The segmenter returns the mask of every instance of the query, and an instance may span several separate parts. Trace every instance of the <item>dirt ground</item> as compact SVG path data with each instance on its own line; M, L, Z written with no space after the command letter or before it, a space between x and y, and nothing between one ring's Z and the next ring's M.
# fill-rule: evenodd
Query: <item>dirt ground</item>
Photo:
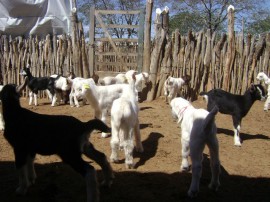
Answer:
M243 120L241 129L242 147L234 147L233 140L232 120L230 116L218 114L216 120L218 130L217 134L220 146L221 172L220 181L222 185L216 194L207 188L211 175L209 163L209 153L207 147L204 152L203 170L198 198L192 200L187 198L186 194L191 181L191 172L179 172L181 156L180 129L177 123L172 119L169 105L165 104L164 98L160 98L152 102L146 102L140 103L140 110L139 117L144 153L134 153L135 168L129 170L125 169L123 152L121 152L121 161L117 164L112 164L115 174L115 179L111 189L101 189L100 202L146 202L207 201L222 201L226 202L233 201L270 201L270 128L270 112L263 112L263 102L257 101ZM7 202L79 202L86 201L86 190L83 178L60 160L57 156L46 157L37 155L35 165L38 178L35 185L30 188L26 196L16 196L14 192L16 188L18 180L14 165L14 157L12 149L4 138L1 131L0 138L0 202ZM71 115L83 121L93 118L93 110L89 104L80 108L72 108L68 105L62 105L52 108L46 100L40 100L40 105L36 107L27 105L27 99L21 98L21 104L27 108L38 113ZM110 138L101 138L100 133L92 132L91 141L97 149L104 152L109 159L110 153ZM99 182L103 177L99 166L90 160L86 160L97 169ZM205 103L200 99L192 103L197 107L205 107Z

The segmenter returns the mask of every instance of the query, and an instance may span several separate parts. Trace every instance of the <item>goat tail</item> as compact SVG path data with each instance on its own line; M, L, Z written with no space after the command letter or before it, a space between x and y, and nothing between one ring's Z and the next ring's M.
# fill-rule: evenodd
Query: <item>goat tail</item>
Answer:
M90 120L86 123L88 131L89 130L94 130L94 129L98 130L102 132L109 133L111 132L111 128L107 126L104 122L99 119L95 118L95 119Z
M208 93L206 92L200 92L199 95L203 97L203 99L207 104L208 102Z
M209 131L209 130L212 126L213 122L214 124L215 115L218 113L219 109L216 105L213 107L213 108L206 117L204 121L203 128L204 131Z

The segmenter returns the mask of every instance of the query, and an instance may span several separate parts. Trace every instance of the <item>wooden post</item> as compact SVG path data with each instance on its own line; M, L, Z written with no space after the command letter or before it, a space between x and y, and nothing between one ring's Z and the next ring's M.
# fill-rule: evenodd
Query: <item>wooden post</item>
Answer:
M153 0L146 0L146 8L145 25L144 42L144 48L143 65L143 70L141 71L148 72L149 72L150 68L151 54L151 26L152 16Z
M165 39L168 32L168 28L169 10L167 6L163 11L157 9L158 12L156 14L156 21L155 19L156 26L155 31L156 29L155 44L151 55L150 74L150 81L152 86L151 87L150 91L147 96L147 101L151 101L155 98L156 86L157 75L159 62L160 60L162 49L164 46Z
M94 72L95 63L94 62L94 48L95 44L94 40L95 34L95 7L92 6L90 9L89 18L90 18L89 33L89 59L88 63L89 63L90 76L93 76Z
M231 72L232 67L234 63L235 53L235 45L234 26L234 8L233 6L229 6L228 9L228 45L226 62L225 67L224 77L223 84L223 88L225 91L229 91L230 86Z
M258 61L260 56L262 55L263 49L265 46L265 36L261 36L259 39L259 40L255 49L255 52L253 56L252 61L251 69L249 70L248 81L248 85L250 85L251 84L253 80L253 76L255 68L257 65L257 61Z
M139 22L138 45L137 63L137 70L139 73L142 72L143 62L143 56L144 40L144 21L145 13L145 9L141 9L140 12Z
M204 68L206 68L206 74L208 79L207 80L207 91L211 90L213 86L214 81L213 80L211 73L211 57L212 53L211 42L211 31L209 28L206 33L206 51L204 57Z

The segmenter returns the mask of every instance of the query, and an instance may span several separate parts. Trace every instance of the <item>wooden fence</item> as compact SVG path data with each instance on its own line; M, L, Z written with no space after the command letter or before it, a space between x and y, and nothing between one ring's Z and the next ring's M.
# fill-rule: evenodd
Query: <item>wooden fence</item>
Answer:
M232 93L243 94L252 82L257 82L255 78L258 72L262 71L269 75L270 73L269 61L270 55L270 33L258 36L246 35L242 33L236 35L232 29L229 34L218 35L207 30L196 33L190 32L185 36L181 36L178 30L173 31L172 36L168 36L168 14L162 14L164 19L156 21L156 36L152 42L150 66L142 69L150 73L152 88L147 91L153 93L153 98L163 95L162 87L164 82L168 75L176 77L180 77L188 73L191 77L191 81L189 87L185 89L183 95L191 100L197 99L199 92L203 90L209 90L213 88L221 88ZM82 26L75 23L76 31L72 37L64 35L60 36L54 36L48 35L43 40L36 37L23 38L21 37L12 38L5 35L0 36L0 76L2 84L13 83L18 84L23 81L19 73L22 68L29 64L33 75L38 77L43 76L48 76L55 73L65 75L68 71L72 71L78 76L87 78L90 76L89 57L90 45L85 42ZM104 72L109 71L119 71L119 69L113 67L112 63L118 59L113 56L109 57L101 53L105 50L113 50L109 43L102 42L94 45L100 53L94 58L98 65L94 68L94 72L99 75L100 71ZM122 52L134 53L134 56L125 59L133 65L137 59L135 52L137 51L138 45L134 43L127 43ZM107 61L107 65L99 65L101 61ZM135 68L131 64L130 69Z
M243 94L252 82L256 83L256 76L258 72L262 71L269 75L270 73L269 63L270 39L270 33L258 37L249 35L247 35L245 39L242 34L236 35L235 51L235 55L232 67L229 73L230 75L230 80L226 81L224 75L226 64L226 60L228 52L228 46L227 35L218 36L214 33L211 37L209 31L202 31L198 33L194 33L190 32L187 36L180 36L179 32L177 29L172 36L172 40L167 42L172 44L169 47L169 56L166 63L162 62L159 74L160 75L164 73L176 77L180 77L187 74L191 76L191 81L188 90L186 90L185 95L193 100L197 98L199 92L203 90L209 90L213 88L224 88L225 82L229 83L227 91L238 94ZM162 92L161 90L157 96L161 96ZM209 51L206 50L209 45ZM164 69L169 68L169 70Z
M160 59L157 80L160 89L164 83L159 83L162 74L180 77L186 74L191 75L191 80L189 88L185 92L185 96L193 100L197 98L199 92L203 90L208 90L212 88L223 88L224 82L224 73L226 65L227 50L228 46L227 35L218 36L214 33L211 38L208 30L195 33L190 32L187 36L180 36L177 29L167 42L167 46L164 46L163 53L164 58ZM83 59L82 55L88 55L88 45L79 46L75 55L71 38L64 35L59 37L47 35L46 39L40 40L36 37L32 37L25 39L18 37L13 39L3 35L0 39L0 54L1 76L3 84L12 83L19 84L23 80L19 74L21 68L26 66L26 64L30 64L32 72L34 76L48 76L52 74L57 73L65 75L67 71L74 71L78 76L87 77L83 69L88 68L87 63L87 57L83 57L87 64L83 65ZM258 37L249 35L244 38L242 34L236 36L234 65L230 72L230 78L229 85L227 90L233 93L242 94L247 88L251 82L256 82L255 78L258 72L262 71L269 75L270 73L269 63L270 45L270 33ZM116 58L105 56L96 56L95 60L109 61L107 66L97 66L96 73L100 71L120 71L111 67L110 63L116 60ZM124 51L136 52L137 45L126 46ZM98 50L111 49L110 45L102 43ZM129 59L132 64L136 61L136 53L134 57ZM155 98L163 94L162 90L157 92ZM207 53L207 46L210 46L210 57ZM166 64L164 61L166 51ZM169 71L164 70L169 67Z

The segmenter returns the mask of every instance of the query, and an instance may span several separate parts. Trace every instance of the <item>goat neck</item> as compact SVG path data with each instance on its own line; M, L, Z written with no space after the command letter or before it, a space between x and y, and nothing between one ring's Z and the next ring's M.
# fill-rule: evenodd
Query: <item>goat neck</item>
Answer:
M16 117L17 111L21 109L20 102L19 97L20 99L20 93L19 95L17 88L16 90L16 85L12 84L6 84L1 92L2 108L3 112L2 110L4 120L6 121L7 117Z
M247 116L246 115L249 111L252 106L256 100L258 100L253 94L251 88L249 88L245 93L243 97L242 95L243 101L243 108L242 112L243 116Z

